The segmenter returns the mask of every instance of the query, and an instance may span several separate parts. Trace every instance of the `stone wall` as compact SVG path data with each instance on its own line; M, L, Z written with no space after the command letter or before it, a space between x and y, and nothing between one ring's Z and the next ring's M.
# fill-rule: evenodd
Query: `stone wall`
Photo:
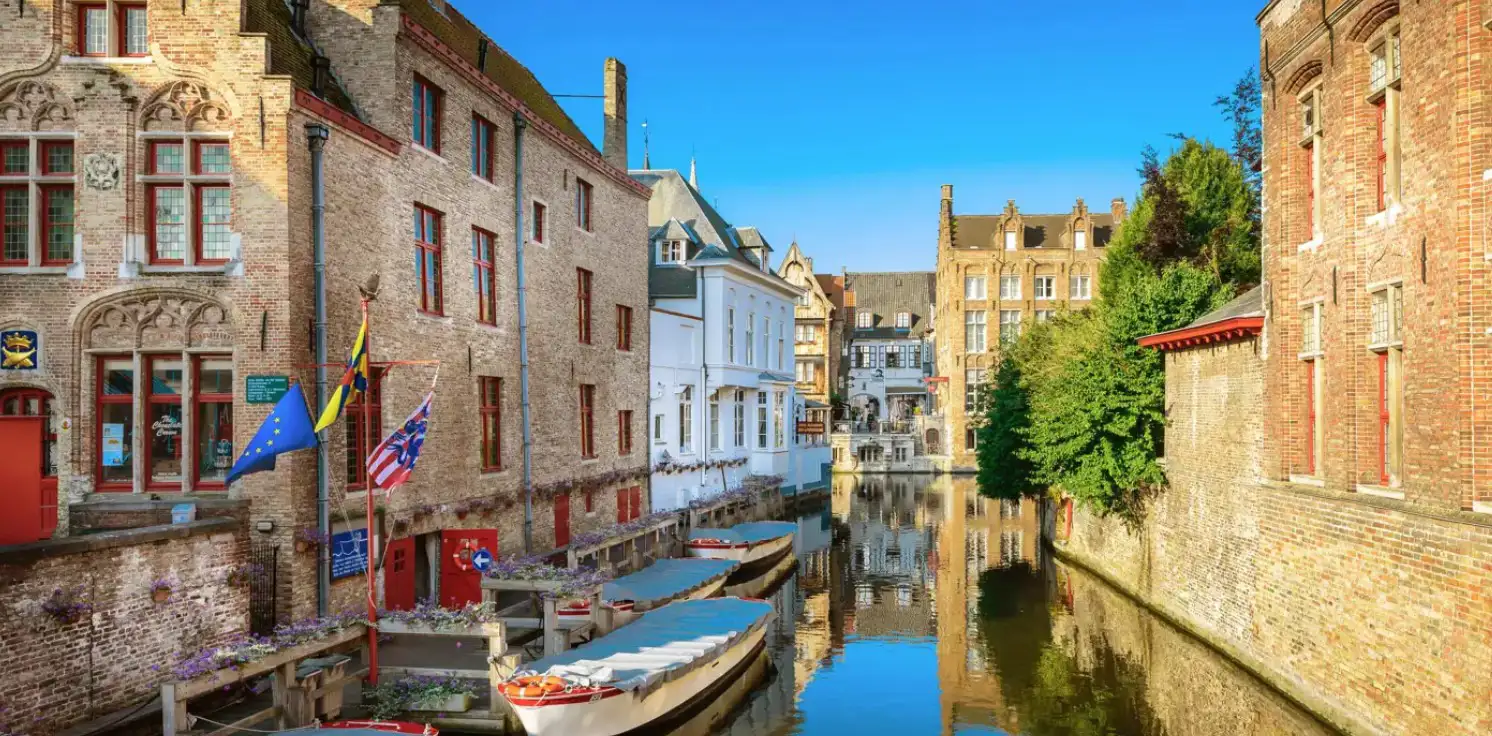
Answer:
M0 733L49 733L98 716L135 705L151 697L161 676L150 668L170 663L176 655L219 643L247 631L247 590L227 586L227 572L246 561L248 545L240 524L230 519L214 519L173 526L159 526L9 547L0 553L0 658L6 673L0 680ZM92 603L93 613L72 624L61 624L40 609L60 585L70 589L81 585L80 599ZM151 584L162 577L173 581L173 594L168 602L153 603Z

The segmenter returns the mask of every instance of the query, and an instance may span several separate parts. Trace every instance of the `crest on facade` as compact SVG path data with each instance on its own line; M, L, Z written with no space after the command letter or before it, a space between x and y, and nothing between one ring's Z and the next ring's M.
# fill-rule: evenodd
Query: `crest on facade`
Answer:
M230 117L229 110L216 98L206 85L188 80L179 80L170 83L158 90L144 107L141 114L141 125L145 130L177 129L188 130L209 129L226 122Z
M28 330L7 330L0 333L0 370L13 371L27 371L36 370L39 365L39 338L37 332Z
M121 167L119 154L98 152L87 155L83 161L83 172L86 184L91 189L102 191L111 191L118 187Z
M0 125L13 128L18 127L30 130L55 130L70 127L74 114L72 106L54 85L32 80L19 82L0 92Z

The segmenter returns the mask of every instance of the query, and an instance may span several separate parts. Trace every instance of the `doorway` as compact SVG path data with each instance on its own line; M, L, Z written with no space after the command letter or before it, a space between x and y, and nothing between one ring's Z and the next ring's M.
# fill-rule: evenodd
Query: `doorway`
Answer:
M38 539L48 538L54 533L57 525L58 483L55 448L57 443L57 436L52 429L52 395L45 390L34 388L14 388L0 392L0 416L11 417L34 417L39 420L40 430L39 437L27 441L36 446L37 456L33 462L39 469L39 486L35 490L40 503L36 518L39 524ZM7 442L0 446L13 448L18 446ZM32 454L27 450L20 455L29 458Z

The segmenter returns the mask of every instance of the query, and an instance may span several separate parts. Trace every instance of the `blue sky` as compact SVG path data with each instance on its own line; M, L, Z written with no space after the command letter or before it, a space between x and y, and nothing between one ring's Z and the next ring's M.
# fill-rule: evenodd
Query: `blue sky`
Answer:
M1211 102L1259 59L1256 16L1264 0L950 0L914 3L765 0L747 3L659 0L637 3L554 0L530 3L457 0L453 3L537 75L553 94L601 94L604 57L617 56L629 67L630 166L641 167L643 119L649 121L653 167L687 170L692 151L698 159L700 187L732 224L759 226L781 255L795 237L821 271L933 269L940 184L954 184L956 213L998 213L1011 198L1026 212L1067 212L1079 196L1099 211L1116 195L1133 200L1140 149L1148 143L1166 151L1172 131L1227 142L1228 128ZM561 100L575 121L599 144L602 113L600 100Z

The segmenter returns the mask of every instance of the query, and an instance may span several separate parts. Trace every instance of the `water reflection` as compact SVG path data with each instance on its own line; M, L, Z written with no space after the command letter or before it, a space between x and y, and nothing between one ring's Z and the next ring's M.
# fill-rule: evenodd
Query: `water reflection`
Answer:
M800 734L980 734L1188 736L1332 733L1199 643L1166 625L1092 577L1056 562L1040 548L1035 502L1001 502L978 497L972 479L890 476L860 479L838 476L827 507L800 518L793 560L731 592L770 597L778 612L767 636L766 660L717 704L678 733L723 733L741 736Z

